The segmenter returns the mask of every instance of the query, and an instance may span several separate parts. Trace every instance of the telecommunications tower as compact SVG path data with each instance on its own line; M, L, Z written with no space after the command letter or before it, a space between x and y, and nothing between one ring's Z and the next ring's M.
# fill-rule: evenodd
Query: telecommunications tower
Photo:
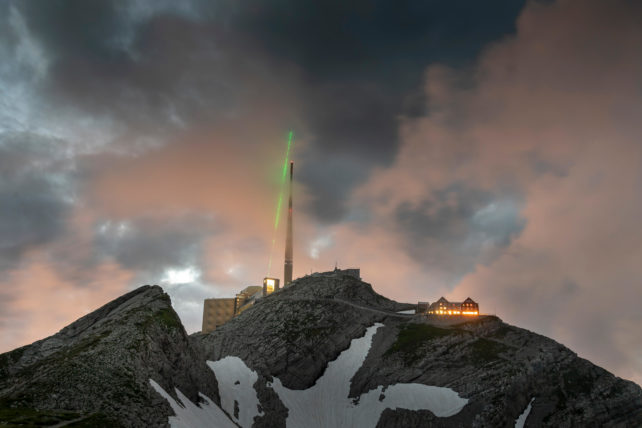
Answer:
M293 217L292 208L292 193L293 171L293 161L290 162L289 193L288 212L285 251L284 270L284 287L288 286L292 282L293 266L293 236L292 215Z

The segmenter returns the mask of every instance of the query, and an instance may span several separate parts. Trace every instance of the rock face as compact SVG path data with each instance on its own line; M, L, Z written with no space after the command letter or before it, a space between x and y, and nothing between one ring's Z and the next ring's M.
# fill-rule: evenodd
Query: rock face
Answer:
M579 427L601 426L636 427L642 420L642 390L636 384L618 378L583 359L551 339L506 324L492 316L444 322L423 316L397 313L413 305L397 303L375 293L370 285L340 271L311 275L294 281L291 286L258 301L255 305L210 334L186 335L166 296L159 287L142 286L73 323L54 336L0 356L0 420L17 412L18 417L48 417L58 421L79 418L90 426L166 426L173 411L148 382L151 378L176 399L175 387L196 404L201 392L220 406L218 382L204 361L218 361L232 355L259 375L253 386L262 411L253 421L253 427L285 427L289 411L274 389L275 378L288 390L307 390L323 377L329 364L350 347L352 340L363 336L375 324L379 325L363 363L350 381L349 397L355 399L382 386L382 401L387 388L399 384L420 384L451 389L468 402L457 414L439 418L427 410L384 409L376 427L484 427L511 426L533 401L524 426Z
M113 426L134 427L167 426L167 417L171 412L170 406L149 387L149 378L153 379L169 391L177 387L194 401L198 401L198 391L203 392L213 399L219 399L216 379L196 347L189 344L187 335L171 305L169 297L157 286L143 286L113 301L64 328L57 334L0 356L0 420L10 421L53 422L78 419L87 426Z
M438 319L396 313L408 307L375 294L370 285L349 276L331 272L304 277L294 281L290 287L263 299L253 307L210 334L194 334L189 339L201 345L208 359L217 360L228 355L238 356L260 375L256 385L265 415L255 420L255 427L285 426L287 411L266 383L276 376L289 389L308 389L322 375L329 362L335 360L353 338L362 336L367 328L377 322L385 324L373 338L372 346L362 367L352 379L350 397L356 397L381 385L386 386L398 383L414 383L451 388L470 401L459 414L446 418L438 418L428 411L385 410L376 427L485 427L512 426L531 400L535 398L525 426L579 427L598 426L640 426L642 419L642 390L635 384L617 377L581 358L565 347L550 339L504 323L497 317L487 316L468 321L464 319L446 325Z

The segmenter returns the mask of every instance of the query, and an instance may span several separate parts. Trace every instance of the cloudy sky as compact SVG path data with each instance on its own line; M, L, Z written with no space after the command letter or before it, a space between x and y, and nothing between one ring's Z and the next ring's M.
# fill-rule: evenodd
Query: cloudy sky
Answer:
M642 57L642 3L633 0L481 1L326 1L288 0L152 1L0 1L0 353L54 333L71 321L140 284L162 284L190 333L200 328L203 297L231 296L244 286L261 283L273 250L272 275L282 276L283 226L272 251L274 216L288 130L295 131L295 276L340 267L361 267L363 277L381 293L401 301L475 298L484 312L497 313L507 322L550 336L619 376L642 383Z

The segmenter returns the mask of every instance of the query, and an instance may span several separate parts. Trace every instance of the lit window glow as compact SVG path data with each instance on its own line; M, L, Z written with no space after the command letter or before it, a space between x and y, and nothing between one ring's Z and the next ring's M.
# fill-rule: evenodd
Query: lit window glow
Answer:
M275 287L276 288L278 283L278 279L265 277L263 283L265 292L269 294L275 291Z

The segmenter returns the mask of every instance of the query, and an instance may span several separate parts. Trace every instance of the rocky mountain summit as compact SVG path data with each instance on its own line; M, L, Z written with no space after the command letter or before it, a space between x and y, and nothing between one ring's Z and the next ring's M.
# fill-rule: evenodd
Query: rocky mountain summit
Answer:
M124 426L167 426L167 417L171 412L171 407L148 386L150 377L168 389L178 387L192 400L198 400L199 391L218 399L218 390L215 376L206 366L202 354L192 345L169 299L159 286L143 286L118 298L69 325L53 336L0 355L0 426L45 426L74 421L69 426L105 427Z
M422 427L496 427L500 426L603 427L637 427L642 425L642 389L636 384L616 377L550 339L507 324L491 315L445 323L425 316L401 313L414 305L398 303L377 294L369 284L339 271L306 276L264 299L211 333L187 336L167 297L159 286L144 286L116 299L50 337L0 356L0 426L81 426L138 427L161 426L193 427L204 426L283 427L287 426Z

